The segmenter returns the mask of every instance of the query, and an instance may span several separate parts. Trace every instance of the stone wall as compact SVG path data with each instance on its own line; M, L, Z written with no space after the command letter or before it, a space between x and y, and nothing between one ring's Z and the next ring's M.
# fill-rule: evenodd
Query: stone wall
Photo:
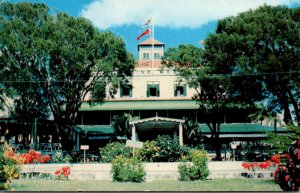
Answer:
M70 180L105 180L112 181L112 175L110 172L111 168L111 164L107 163L98 163L96 164L28 164L24 165L21 171L24 174L32 172L43 174L49 174L53 175L56 170L64 166L70 166L71 170L71 174L69 177ZM221 161L219 162L208 162L209 174L208 178L245 178L241 174L246 173L251 176L253 173L246 170L240 165L244 162ZM159 162L155 163L144 163L144 168L147 174L146 177L146 181L161 180L178 180L179 176L178 170L178 166L180 162L167 163L163 162ZM273 167L267 170L260 170L255 173L254 177L257 177L257 174L260 173L259 177L266 178L273 178L272 174L276 169Z

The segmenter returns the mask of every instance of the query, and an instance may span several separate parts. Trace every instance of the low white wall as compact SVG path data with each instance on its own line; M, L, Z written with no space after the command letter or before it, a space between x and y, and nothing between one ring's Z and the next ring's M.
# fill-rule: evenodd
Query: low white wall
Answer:
M43 173L48 173L53 174L56 170L61 168L64 166L70 166L71 172L69 179L90 180L105 180L112 181L112 174L110 173L112 164L108 163L98 163L94 164L27 164L23 166L21 172L24 173L32 172ZM156 180L167 179L178 180L179 176L178 169L180 162L164 163L166 162L158 162L154 163L143 163L144 168L146 173L146 181L151 181ZM208 162L209 174L208 178L243 178L240 173L246 172L250 173L240 165L244 162L234 161L215 161L213 162ZM272 178L271 174L276 170L273 166L267 170L260 170L256 173L262 173L264 178Z

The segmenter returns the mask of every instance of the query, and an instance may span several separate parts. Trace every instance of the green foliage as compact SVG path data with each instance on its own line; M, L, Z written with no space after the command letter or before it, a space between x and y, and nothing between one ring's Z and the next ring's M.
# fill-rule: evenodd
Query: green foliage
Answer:
M151 141L146 141L143 146L142 148L136 149L136 154L135 154L138 159L144 162L175 162L179 160L183 157L187 155L189 150L189 147L185 146L180 146L177 139L173 139L168 135L157 136L159 137L155 140Z
M169 135L160 135L156 140L156 146L160 149L158 158L157 156L157 161L162 162L173 162L177 161L183 156L188 154L188 148L184 146L180 146L177 138L172 139Z
M180 178L178 178L182 181L189 181L202 180L206 179L209 174L209 172L207 164L208 159L207 154L205 151L197 150L192 150L188 156L181 159L184 163L181 163L178 168L179 170Z
M156 145L156 141L146 141L145 143L144 141L143 147L138 149L135 151L135 155L137 158L138 159L144 162L155 162L160 160L160 154L161 148Z
M289 126L288 129L288 133L284 134L270 133L268 133L268 139L265 141L266 143L271 145L271 152L269 152L270 154L271 155L275 153L279 153L285 151L287 151L293 141L298 140L296 139L300 140L300 126Z
M138 159L134 158L126 158L122 156L117 156L112 162L112 168L111 172L113 176L113 180L115 181L124 182L143 182L146 174L143 167L141 163Z
M183 136L185 144L186 144L192 147L197 147L203 142L203 138L202 134L201 129L199 126L198 122L197 122L190 118L186 118L185 116L185 122L183 125Z
M300 43L299 12L299 8L292 9L287 7L281 6L276 7L264 5L255 10L251 10L241 13L237 16L225 18L218 22L216 33L208 36L205 41L204 63L214 66L215 69L219 69L224 76L230 77L231 81L230 90L226 93L232 98L249 103L258 102L262 104L269 113L280 112L284 113L284 121L287 125L294 124L292 119L299 124L300 119L299 104L295 101L299 100L299 84L300 80L299 71L300 67L298 62L300 58L299 51ZM289 110L292 106L294 111Z
M120 134L118 135L126 136L129 140L131 137L131 133L132 131L130 125L129 127L129 122L133 120L133 118L130 114L124 113L122 116L116 115L113 116L112 121L112 125L114 129L115 133Z
M178 48L170 48L165 52L162 64L166 67L173 69L179 75L179 79L184 79L190 87L194 89L196 93L193 97L199 106L199 110L203 113L203 119L208 126L210 127L212 136L212 145L216 152L216 157L221 158L220 148L219 131L220 125L224 120L224 114L225 110L232 108L240 103L238 102L230 103L227 96L230 86L230 78L220 74L227 73L229 70L224 67L217 67L212 63L205 61L204 62L205 50L192 45L179 45Z
M68 154L64 155L63 152L55 152L57 153L53 154L51 159L53 163L71 163L73 160L72 156Z
M94 27L90 21L84 18L76 18L63 13L50 14L49 9L46 5L42 4L23 2L19 3L13 3L5 2L1 4L0 13L0 37L1 41L0 48L1 55L0 60L0 77L3 82L1 90L6 96L13 97L17 96L16 101L16 116L30 120L34 118L46 119L51 114L53 114L55 124L59 133L62 138L62 142L63 149L72 148L72 134L73 130L72 126L74 123L83 98L90 92L92 101L101 102L106 96L105 87L110 95L115 94L120 82L125 82L132 74L134 66L134 57L126 51L125 44L121 37L116 36L110 32L101 32Z
M100 148L100 160L104 162L110 162L118 156L129 157L132 155L132 148L128 147L126 147L124 143L116 142L111 143L107 144L104 148Z
M0 190L7 190L9 186L9 185L13 179L19 176L19 169L17 165L17 161L14 159L10 157L8 157L4 155L5 147L4 143L0 141Z

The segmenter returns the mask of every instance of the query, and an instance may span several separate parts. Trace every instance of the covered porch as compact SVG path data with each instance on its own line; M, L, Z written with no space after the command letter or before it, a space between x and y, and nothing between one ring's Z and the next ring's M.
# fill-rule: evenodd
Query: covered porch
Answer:
M134 141L139 141L154 140L159 135L171 135L174 137L179 137L179 145L183 145L183 123L186 121L182 119L177 119L155 116L157 117L153 117L139 120L130 122L129 123L132 129L132 135L131 139Z

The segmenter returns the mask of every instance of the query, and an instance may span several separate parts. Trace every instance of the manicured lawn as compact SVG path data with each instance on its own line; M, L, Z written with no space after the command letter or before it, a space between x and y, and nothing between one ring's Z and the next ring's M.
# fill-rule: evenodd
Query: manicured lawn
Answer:
M10 187L14 189L14 191L78 191L79 188L85 191L274 191L282 191L278 185L271 180L255 179L218 179L202 181L190 182L184 182L168 180L156 181L140 183L124 183L104 181L94 180L85 181L79 180L60 181L52 180L44 180L38 179L32 180L23 179L19 180L14 180Z

